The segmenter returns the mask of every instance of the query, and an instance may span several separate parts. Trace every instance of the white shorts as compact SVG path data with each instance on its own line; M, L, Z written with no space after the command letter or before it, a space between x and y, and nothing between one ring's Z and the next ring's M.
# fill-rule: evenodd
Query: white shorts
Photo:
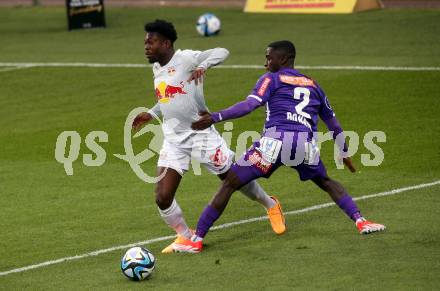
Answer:
M231 167L234 157L234 152L231 151L224 140L215 129L206 132L198 133L190 137L182 143L177 144L169 142L165 137L158 161L158 167L172 168L182 175L188 170L192 159L193 162L193 168L196 173L196 165L202 164L207 170L216 175L224 173Z

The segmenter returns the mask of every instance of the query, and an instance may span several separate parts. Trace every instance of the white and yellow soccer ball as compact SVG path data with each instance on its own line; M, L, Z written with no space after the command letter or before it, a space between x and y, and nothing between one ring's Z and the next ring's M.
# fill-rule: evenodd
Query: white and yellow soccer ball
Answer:
M144 248L140 247L133 247L128 250L124 255L121 260L121 270L124 275L131 280L136 281L144 280L149 277L152 273L155 267L155 258L153 254L148 250Z
M221 22L219 18L213 14L211 13L205 13L199 17L197 22L196 27L198 33L203 36L211 36L215 35L219 33L221 28Z

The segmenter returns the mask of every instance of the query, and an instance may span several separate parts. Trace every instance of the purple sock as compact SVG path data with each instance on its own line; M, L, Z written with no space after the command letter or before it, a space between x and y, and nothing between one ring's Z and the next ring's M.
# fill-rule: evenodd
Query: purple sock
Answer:
M347 194L345 194L336 202L339 207L354 221L362 217L358 208L356 204L353 200L351 196Z
M196 235L202 238L204 238L209 230L209 229L219 217L220 217L221 213L210 205L208 205L204 210L200 216L197 225Z

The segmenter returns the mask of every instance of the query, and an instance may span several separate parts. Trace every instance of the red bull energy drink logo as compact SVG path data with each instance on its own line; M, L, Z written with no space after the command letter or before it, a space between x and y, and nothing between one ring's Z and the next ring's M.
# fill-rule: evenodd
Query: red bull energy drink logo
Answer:
M225 156L221 150L222 149L217 149L215 153L212 155L210 157L211 163L212 161L215 167L220 167L224 166L224 165L227 160L227 156Z
M171 100L169 99L175 98L176 94L188 94L183 90L184 88L184 81L180 82L180 86L173 86L161 81L155 89L155 93L157 98L160 103L167 103Z

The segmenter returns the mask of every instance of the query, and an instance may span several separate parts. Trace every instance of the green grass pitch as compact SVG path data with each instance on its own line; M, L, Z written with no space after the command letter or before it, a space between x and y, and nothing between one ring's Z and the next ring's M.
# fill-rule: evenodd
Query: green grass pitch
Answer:
M171 235L172 231L161 221L154 203L154 186L139 181L127 163L112 156L123 152L123 124L129 111L138 106L154 105L151 70L147 68L104 68L40 67L12 70L0 66L0 272L116 246ZM431 290L440 289L440 232L437 210L440 185L358 202L364 215L388 226L385 232L368 236L359 235L353 225L336 206L286 217L289 231L279 238L273 234L267 221L249 223L211 232L207 237L205 251L198 255L161 255L160 250L170 241L162 241L146 245L157 257L157 269L150 280L138 283L127 281L118 269L122 250L0 277L0 289L7 290L118 290L145 289L170 290ZM440 67L440 10L381 10L349 15L247 15L238 10L210 9L223 21L223 30L218 37L202 38L196 34L194 22L206 9L174 9L170 8L106 9L108 28L67 32L64 8L0 8L0 62L146 63L143 54L143 23L154 18L167 18L175 23L179 33L176 48L205 49L218 46L229 48L231 55L225 64L263 64L265 46L273 40L290 39L297 45L297 65L336 65ZM318 81L326 92L344 129L358 132L362 136L370 130L385 131L387 142L380 145L385 153L385 161L378 167L363 167L360 162L360 154L369 152L361 145L354 159L359 171L353 175L347 170L337 170L332 160L332 141L324 144L322 154L330 175L344 184L354 197L440 180L440 96L439 91L440 71L386 71L302 70ZM83 140L90 131L101 130L109 134L109 142L101 144L108 155L105 164L99 167L85 167L81 155L90 152L82 142L79 160L73 163L74 175L68 177L53 155L58 134L66 130L78 130ZM208 72L205 87L206 100L211 110L217 110L244 98L263 71L256 69L213 69ZM293 170L281 169L268 180L260 180L265 189L279 197L286 212L329 202L329 197L310 183L301 183ZM219 185L217 178L203 171L202 176L186 175L176 195L190 225L194 226L200 213ZM264 209L236 193L217 225L264 215ZM260 131L265 113L260 111L234 122L233 143L240 132L246 130ZM151 175L155 172L156 157L146 163L145 168ZM135 144L138 151L149 139L143 138Z

